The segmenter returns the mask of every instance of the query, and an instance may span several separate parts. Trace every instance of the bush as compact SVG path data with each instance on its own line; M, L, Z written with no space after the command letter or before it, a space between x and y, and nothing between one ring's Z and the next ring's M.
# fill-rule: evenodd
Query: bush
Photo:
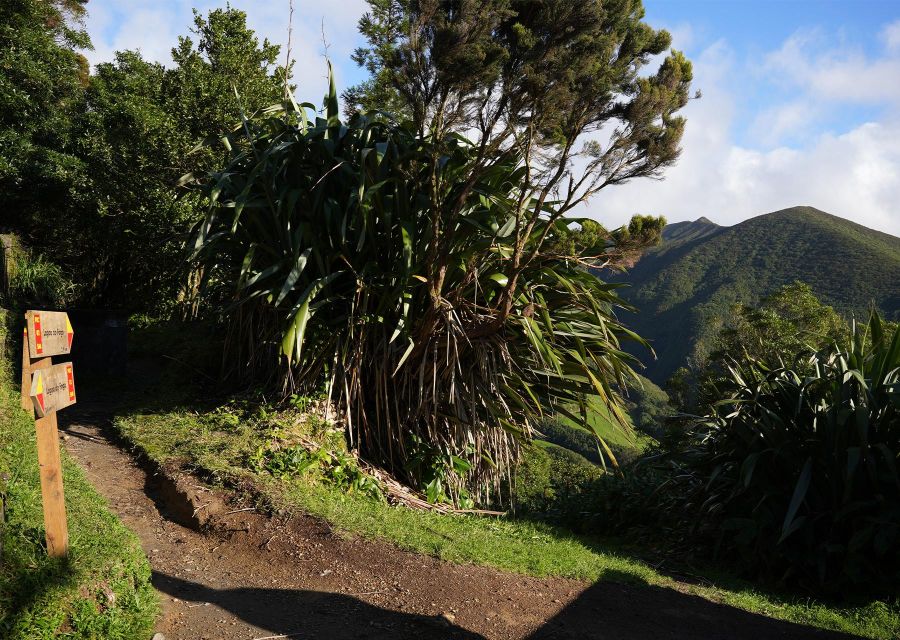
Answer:
M603 474L602 470L574 451L553 444L538 441L528 449L516 474L513 503L517 514L571 523L580 521L583 514L591 510L589 503L585 498L589 494L589 489Z
M23 249L16 249L11 270L7 295L10 306L25 307L25 306L58 307L64 306L73 296L75 289L74 285L64 274L62 268L46 259L41 255L35 255Z
M221 302L233 323L230 341L236 366L272 380L277 372L289 392L326 388L347 421L349 441L367 457L421 488L433 481L435 462L446 468L446 493L457 503L467 495L479 503L495 497L517 461L520 443L527 440L543 407L582 403L589 392L624 426L627 420L615 389L634 375L619 340L637 338L619 323L613 310L621 304L614 288L581 268L586 256L568 256L545 250L568 225L548 203L523 194L523 158L515 148L486 162L475 145L460 136L430 137L382 115L355 115L346 123L340 122L333 84L322 119L313 117L310 105L269 111L227 140L233 157L225 170L205 177L202 185L210 210L196 232L196 256L207 283L208 299ZM429 461L415 460L418 441L434 452Z
M803 585L818 591L836 593L852 584L857 589L896 594L900 583L900 475L896 466L900 450L900 332L888 342L878 315L874 313L866 330L855 330L847 348L836 347L809 357L810 376L785 368L770 369L762 362L753 360L732 366L725 397L715 413L697 424L691 446L680 452L678 472L672 474L670 488L679 499L670 503L671 516L679 516L685 528L692 528L691 519L698 518L696 532L715 542L720 556L737 560L744 568L770 580Z

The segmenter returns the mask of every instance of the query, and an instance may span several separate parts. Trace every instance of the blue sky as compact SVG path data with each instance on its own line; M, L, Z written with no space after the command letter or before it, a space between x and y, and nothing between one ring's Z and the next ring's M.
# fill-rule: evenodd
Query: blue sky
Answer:
M807 50L821 52L838 48L856 52L871 59L878 59L884 51L883 29L900 18L900 2L879 0L840 1L836 0L757 0L753 2L738 0L649 0L645 5L648 23L669 29L676 37L675 46L684 50L691 57L701 55L705 49L719 42L725 43L736 60L748 72L793 38L805 37ZM794 84L780 80L777 67L757 74L743 73L730 78L730 89L741 96L740 113L743 118L764 114L774 106L791 100L796 94ZM849 129L864 122L879 118L887 105L883 103L848 100L842 103L837 101L826 110L816 115L817 131ZM734 130L739 143L752 146L760 142L750 127L738 127ZM791 143L802 145L811 131L799 131L787 138ZM702 90L702 76L697 82Z
M635 213L665 215L671 222L707 216L722 224L733 224L751 216L794 205L809 205L900 236L900 0L644 0L649 24L672 31L674 47L683 50L695 64L695 85L704 95L684 109L688 122L683 155L662 181L643 180L602 191L583 211L610 225L622 223ZM87 27L96 49L88 55L93 63L111 59L115 50L139 48L146 57L166 63L177 36L188 33L192 6L205 11L225 3L212 0L90 0ZM293 49L299 97L318 103L324 90L323 28L340 87L349 85L362 77L348 57L359 41L355 23L366 7L364 0L334 0L314 3L295 0ZM288 0L232 0L232 5L247 12L250 26L274 42L286 42Z

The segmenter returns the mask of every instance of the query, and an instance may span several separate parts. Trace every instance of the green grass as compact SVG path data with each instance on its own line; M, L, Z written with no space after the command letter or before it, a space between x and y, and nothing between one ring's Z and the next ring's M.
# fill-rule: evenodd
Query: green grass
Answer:
M70 554L67 560L48 559L44 545L43 518L34 428L34 422L18 406L18 397L4 375L0 381L0 477L6 477L0 488L6 495L6 522L0 533L3 554L0 563L0 638L30 640L55 638L111 640L126 639L149 639L158 609L156 595L150 583L150 568L137 540L109 510L104 500L92 487L79 467L63 454L64 480L70 539Z
M672 588L750 611L789 621L876 638L896 638L900 632L900 609L879 603L856 607L839 608L799 598L787 598L765 593L744 582L716 575L703 576L718 586L707 586L679 583L628 555L622 546L578 535L546 524L520 520L466 516L448 516L396 507L354 494L346 494L326 484L305 478L277 479L266 473L249 471L243 462L259 447L275 442L289 443L296 433L310 435L310 428L322 430L321 422L304 423L294 411L280 416L221 411L210 413L191 413L175 411L153 414L132 414L121 417L116 424L122 435L158 464L176 460L190 465L212 480L235 486L255 485L261 502L279 511L308 513L327 519L338 531L389 541L402 548L458 563L473 563L535 576L558 576L589 581L607 579Z

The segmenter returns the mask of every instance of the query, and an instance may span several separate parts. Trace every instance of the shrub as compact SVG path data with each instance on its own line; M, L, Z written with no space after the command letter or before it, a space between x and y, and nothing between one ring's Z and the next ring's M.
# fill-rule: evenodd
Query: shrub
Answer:
M685 519L699 518L696 531L717 542L720 556L737 559L745 568L772 580L801 584L820 591L836 592L850 584L862 589L896 593L900 579L900 481L896 464L900 453L900 332L887 341L879 316L874 313L866 329L855 330L846 348L836 347L810 356L807 376L786 368L770 368L756 359L732 365L724 397L714 414L697 424L692 446L681 452L679 474L672 474L681 502L672 503Z
M249 467L256 471L265 471L278 478L290 478L316 472L321 479L349 493L360 493L376 499L384 500L383 490L377 479L365 473L353 457L341 451L330 452L324 448L310 450L302 445L285 448L260 446L249 459Z
M419 441L435 449L433 459L447 468L445 491L455 501L467 494L479 503L496 494L514 466L521 441L530 438L532 422L548 407L583 403L587 392L595 395L623 425L627 422L614 386L633 376L619 339L636 337L619 324L613 310L622 304L614 289L582 268L588 258L544 251L567 226L549 200L531 198L522 189L524 159L515 148L487 161L473 144L455 133L439 140L384 117L357 115L341 123L333 84L322 119L309 117L310 105L270 111L226 139L233 156L226 169L206 177L202 185L210 207L196 234L196 256L206 282L206 294L222 302L232 322L231 343L236 366L269 375L280 357L286 390L306 393L327 383L329 397L342 411L351 444L373 460L421 487L435 477L434 464L413 459Z
M579 522L584 513L591 510L591 505L586 498L589 494L591 485L603 475L603 471L579 454L562 447L549 443L536 442L533 446L529 447L516 474L513 503L518 514L570 523Z
M15 306L41 306L60 307L65 305L73 295L75 288L72 282L65 277L62 268L46 259L40 254L36 255L19 248L15 253L9 280L8 302Z

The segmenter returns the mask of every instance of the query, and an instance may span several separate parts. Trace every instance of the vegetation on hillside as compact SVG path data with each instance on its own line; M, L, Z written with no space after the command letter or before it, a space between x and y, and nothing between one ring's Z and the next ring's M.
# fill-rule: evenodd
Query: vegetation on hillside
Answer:
M852 591L895 596L900 573L897 545L900 534L900 479L896 461L900 453L900 332L888 337L877 313L866 326L860 326L847 338L807 357L802 371L786 361L766 362L747 355L729 366L728 379L719 384L720 399L708 416L695 420L686 444L650 462L652 475L665 482L649 497L655 525L666 523L670 538L694 549L711 549L746 572L772 582L802 586L821 593L846 594Z
M653 344L658 360L638 354L647 366L644 375L661 385L680 366L699 365L710 354L720 327L734 303L756 304L760 299L797 280L808 283L814 294L844 317L866 318L873 303L886 320L900 320L900 298L896 284L900 279L900 239L824 213L810 207L797 207L753 218L732 227L717 227L706 221L680 224L666 231L661 246L650 250L622 279L630 285L621 292L639 311L622 319Z
M711 340L712 348L707 358L694 360L689 367L680 367L669 380L667 385L672 396L671 400L682 412L696 414L709 410L723 396L718 384L730 380L730 368L733 363L747 359L765 362L773 367L788 365L804 375L812 373L813 367L808 358L810 354L830 347L837 341L845 341L851 332L850 324L831 307L820 302L806 283L796 282L785 286L762 299L758 306L740 303L733 306L725 316L715 322L719 334ZM886 330L891 334L895 324L886 322Z

